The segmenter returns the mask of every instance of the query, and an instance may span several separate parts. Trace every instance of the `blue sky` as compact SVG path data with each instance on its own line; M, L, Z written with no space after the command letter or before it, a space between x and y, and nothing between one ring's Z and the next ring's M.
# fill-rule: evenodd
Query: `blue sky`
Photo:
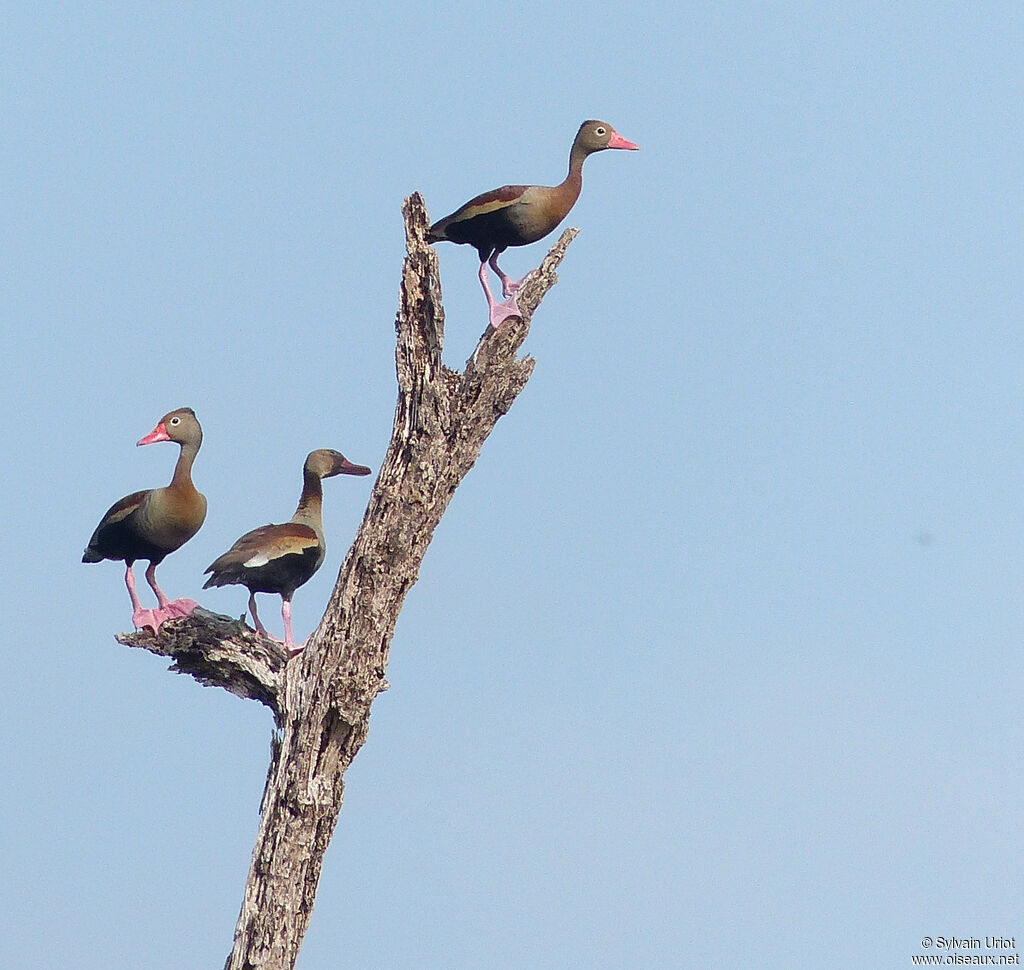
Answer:
M539 365L445 514L395 632L387 691L375 704L369 741L354 764L299 968L734 968L907 967L925 935L1023 935L1020 744L1024 340L1021 335L1023 11L1011 3L798 3L409 5L113 3L8 7L0 40L4 479L9 503L3 576L8 655L0 839L5 873L0 964L24 968L219 967L228 951L257 824L272 721L264 709L167 673L161 660L114 644L131 619L119 565L78 562L99 515L120 495L169 480L175 449L133 445L171 407L194 406L207 435L194 474L211 507L203 531L159 569L165 590L240 615L244 589L200 591L203 568L245 530L292 514L306 452L324 446L378 469L394 407L393 326L402 253L401 197L419 189L435 218L502 182L558 182L578 123L601 117L643 149L592 157L570 224L582 227L526 343ZM373 482L342 478L325 483L326 567L294 600L297 637L314 629ZM440 245L450 364L461 367L487 320L472 249ZM541 244L503 257L513 276L540 262ZM278 606L268 598L263 619L278 630Z

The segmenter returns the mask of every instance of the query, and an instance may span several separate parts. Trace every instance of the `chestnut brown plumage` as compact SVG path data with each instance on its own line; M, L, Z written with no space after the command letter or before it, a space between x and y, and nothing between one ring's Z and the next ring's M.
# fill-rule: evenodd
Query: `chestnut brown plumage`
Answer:
M567 178L557 186L509 185L476 196L453 213L433 224L428 231L427 242L448 241L475 246L480 259L479 278L488 301L490 326L497 328L507 317L521 315L515 296L521 282L510 279L498 266L496 257L508 247L527 245L551 233L568 214L581 193L583 163L590 154L607 149L637 150L638 146L622 137L609 124L589 119L580 126L571 148ZM495 302L489 286L486 269L488 263L501 279L505 302Z
M148 626L156 633L165 620L190 615L198 604L184 597L171 602L156 583L155 566L196 534L205 520L207 505L205 497L195 489L191 476L191 470L202 441L202 431L193 409L181 408L164 415L153 430L136 444L142 445L171 440L181 447L170 484L165 487L132 493L114 504L102 518L87 545L82 561L88 563L109 559L126 563L125 581L133 606L133 623L138 630ZM143 609L137 596L132 566L137 559L150 561L145 575L158 600L158 610Z
M303 487L296 513L288 523L262 526L247 533L237 540L229 550L213 562L205 571L212 574L203 588L240 584L250 589L249 606L256 629L262 636L273 638L263 626L258 616L255 596L256 592L277 593L282 597L282 613L285 635L284 643L291 650L295 649L291 625L291 601L295 591L312 577L324 561L326 546L322 523L322 479L340 474L369 475L369 468L351 463L338 452L330 449L319 449L308 454L303 469Z

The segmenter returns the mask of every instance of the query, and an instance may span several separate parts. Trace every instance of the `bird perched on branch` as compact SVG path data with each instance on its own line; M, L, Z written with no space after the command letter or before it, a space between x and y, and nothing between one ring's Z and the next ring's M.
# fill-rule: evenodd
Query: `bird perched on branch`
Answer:
M165 620L189 616L199 604L185 597L170 601L156 582L155 569L167 555L179 548L196 534L204 522L207 509L206 498L196 490L191 477L191 470L202 441L202 430L192 408L180 408L166 414L152 431L137 442L139 446L165 441L179 443L180 451L170 484L166 487L135 492L115 503L101 519L85 550L82 561L89 564L107 559L126 562L125 582L133 605L133 622L137 630L149 626L156 634ZM145 577L159 601L157 610L142 608L136 592L132 565L137 560L149 560Z
M297 653L304 644L296 648L291 627L291 601L297 588L306 583L320 567L325 558L326 546L322 522L322 479L340 474L364 476L370 474L370 468L349 462L343 455L331 449L319 449L308 454L303 467L303 487L297 509L289 523L262 526L247 533L237 540L228 551L215 560L204 572L212 574L203 588L240 584L250 589L249 607L257 632L262 636L275 639L263 626L257 614L256 592L275 593L281 596L286 649Z
M568 214L581 193L583 163L590 154L607 149L638 150L639 146L621 136L607 123L589 119L581 125L571 147L567 178L557 186L507 185L479 195L430 227L427 236L427 242L450 241L476 247L480 260L479 278L488 302L490 327L497 329L508 317L521 315L515 294L522 283L507 276L498 266L497 258L507 247L526 245L537 241L552 232ZM500 278L505 300L497 303L492 294L486 277L488 263Z

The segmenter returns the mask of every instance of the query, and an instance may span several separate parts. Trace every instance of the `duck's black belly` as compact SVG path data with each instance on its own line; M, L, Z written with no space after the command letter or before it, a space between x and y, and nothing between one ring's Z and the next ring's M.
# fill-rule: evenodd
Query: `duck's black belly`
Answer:
M252 592L278 593L290 599L296 589L307 582L315 573L321 564L323 556L322 551L316 547L310 547L300 554L289 554L277 557L262 565L253 567L245 567L239 581Z

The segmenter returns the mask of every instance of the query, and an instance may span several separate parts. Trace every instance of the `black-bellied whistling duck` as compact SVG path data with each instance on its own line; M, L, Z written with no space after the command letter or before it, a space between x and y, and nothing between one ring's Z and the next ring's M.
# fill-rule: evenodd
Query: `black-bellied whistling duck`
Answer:
M213 562L205 571L212 574L203 588L233 584L243 585L250 590L249 606L257 633L275 640L263 626L257 614L256 592L277 593L282 597L282 613L285 635L284 643L290 652L296 652L291 625L291 601L295 591L312 577L324 561L326 546L322 522L322 479L340 474L367 476L372 469L351 463L338 452L331 449L319 449L308 454L303 467L303 488L296 512L288 523L262 526L247 533L237 540L229 550Z
M138 630L148 626L156 633L164 621L190 615L199 604L184 597L171 602L156 583L155 570L167 555L176 550L196 534L204 522L207 508L206 498L196 490L191 478L191 470L202 441L202 431L193 409L181 408L167 413L152 431L137 442L139 446L164 441L180 444L180 452L170 484L166 487L135 492L115 503L102 518L87 545L82 561L88 563L109 559L126 563L125 582L132 600L134 625ZM158 599L158 609L144 609L138 600L132 567L136 560L149 560L145 577Z
M557 186L507 185L479 195L448 216L433 224L428 231L427 242L448 241L475 246L480 258L479 278L488 301L490 326L497 329L507 317L521 315L515 296L521 282L510 279L499 267L496 259L507 247L531 244L551 233L568 214L581 193L583 163L590 154L607 149L638 150L639 146L622 137L608 123L589 119L580 126L571 148L567 178ZM487 279L487 262L501 279L505 301L499 303L493 298Z

